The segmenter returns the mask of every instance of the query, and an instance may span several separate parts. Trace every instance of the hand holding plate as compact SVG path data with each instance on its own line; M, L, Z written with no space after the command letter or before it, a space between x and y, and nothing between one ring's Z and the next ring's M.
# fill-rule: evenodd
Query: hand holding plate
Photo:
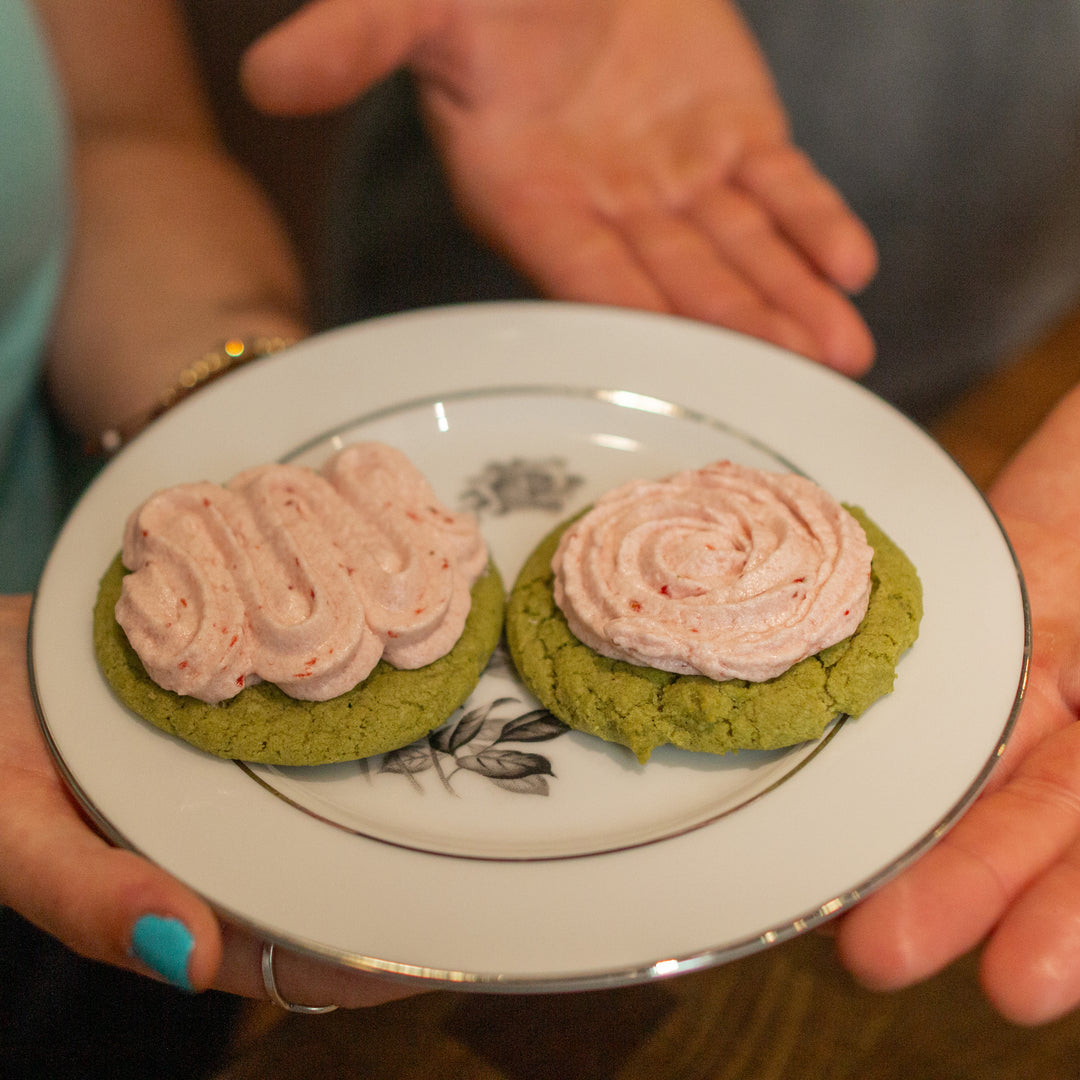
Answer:
M112 846L85 820L58 774L36 718L26 674L25 647L30 598L25 596L0 598L0 661L6 674L4 694L0 702L0 789L4 792L0 828L0 900L83 956L126 969L148 973L188 990L221 989L251 997L265 997L260 962L261 939L236 927L222 926L207 903L167 873L132 852ZM288 987L291 1001L363 1006L403 996L400 985L293 954L278 954L277 977Z
M1080 392L1074 390L1000 478L990 493L1024 570L1032 616L1033 658L1024 704L1015 733L983 796L929 854L847 916L839 932L840 951L851 970L869 985L887 989L907 985L930 975L986 938L981 971L986 994L1003 1014L1020 1023L1044 1023L1080 1005L1080 725L1080 591L1080 493L1075 482L1080 466Z

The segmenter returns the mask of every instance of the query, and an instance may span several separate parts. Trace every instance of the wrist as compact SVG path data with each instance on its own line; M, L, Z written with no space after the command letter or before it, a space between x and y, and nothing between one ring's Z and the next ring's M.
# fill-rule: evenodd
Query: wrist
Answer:
M293 343L294 339L273 335L228 338L218 347L208 351L177 372L174 381L155 403L148 408L108 427L87 444L87 452L107 456L112 455L151 423L186 397L230 371L278 351Z

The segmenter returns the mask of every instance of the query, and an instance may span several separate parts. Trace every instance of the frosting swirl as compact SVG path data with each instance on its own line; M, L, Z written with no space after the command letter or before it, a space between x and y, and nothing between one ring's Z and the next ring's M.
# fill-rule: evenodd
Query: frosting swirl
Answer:
M472 515L450 513L436 498L427 481L400 451L378 443L356 443L340 451L318 472L295 465L268 465L245 471L223 486L205 482L181 485L153 495L127 519L122 555L128 573L116 609L116 617L151 678L164 688L211 703L226 700L254 681L267 680L298 700L326 700L357 686L383 657L396 668L419 668L448 653L460 636L471 605L470 589L487 565L487 551Z
M869 599L872 550L859 523L821 487L795 474L776 474L724 461L655 482L633 481L608 493L565 531L553 559L555 599L576 638L604 656L677 673L760 682L777 676L801 660L851 635L865 614Z

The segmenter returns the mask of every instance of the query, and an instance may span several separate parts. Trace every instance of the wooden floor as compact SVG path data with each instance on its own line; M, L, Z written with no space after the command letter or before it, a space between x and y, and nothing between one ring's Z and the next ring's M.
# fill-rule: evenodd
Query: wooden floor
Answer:
M532 997L435 993L370 1010L315 1017L292 1016L266 1004L251 1004L219 1080L333 1080L340 1078L494 1080L889 1080L1078 1080L1080 1076L1080 1013L1042 1029L1027 1030L1005 1023L988 1008L976 987L976 957L968 957L921 986L893 995L875 995L857 988L838 965L827 937L813 934L718 969L643 986L604 992ZM1053 335L970 395L933 432L977 483L985 486L1066 388L1080 381L1080 312Z

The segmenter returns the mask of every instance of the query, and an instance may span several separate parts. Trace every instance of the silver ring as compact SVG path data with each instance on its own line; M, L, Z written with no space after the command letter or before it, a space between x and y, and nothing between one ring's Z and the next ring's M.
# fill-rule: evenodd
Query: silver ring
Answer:
M331 1013L337 1009L338 1005L315 1006L305 1005L289 1002L281 996L276 984L273 968L274 944L267 941L263 946L261 962L262 975L264 987L271 1001L280 1007L292 1013L312 1015Z

